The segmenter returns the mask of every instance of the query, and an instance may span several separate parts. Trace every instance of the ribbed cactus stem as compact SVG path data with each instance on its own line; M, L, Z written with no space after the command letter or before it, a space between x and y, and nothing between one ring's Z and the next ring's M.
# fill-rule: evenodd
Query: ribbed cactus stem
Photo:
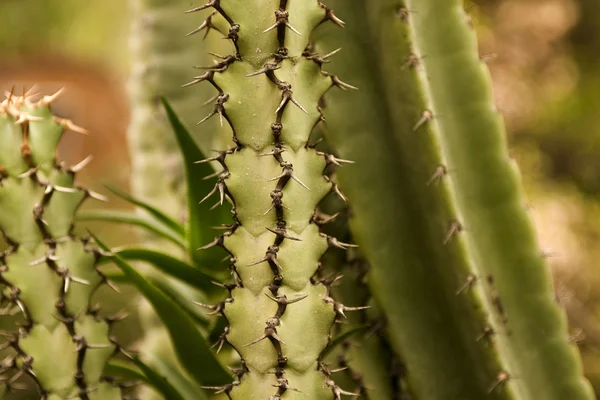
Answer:
M56 159L56 148L65 129L82 131L69 121L52 115L49 106L56 96L46 96L36 103L27 98L9 95L0 105L0 229L9 249L0 254L0 275L2 315L19 314L22 324L10 332L4 332L3 349L11 348L11 355L2 361L2 373L11 375L3 383L9 391L19 386L24 376L28 376L36 384L40 398L46 400L64 400L74 398L89 400L121 399L120 389L111 385L102 376L104 366L117 348L110 335L112 319L101 317L90 301L95 291L107 281L95 267L100 252L86 239L74 235L74 214L82 202L95 194L76 185L74 181L76 173L84 164L69 167Z
M220 245L231 254L232 267L239 278L228 299L214 307L215 311L222 312L229 322L226 339L239 353L243 360L243 369L234 383L222 389L233 399L292 399L297 398L326 399L339 398L343 391L334 382L326 369L318 360L327 343L329 331L337 313L343 313L344 306L330 298L327 285L313 279L319 265L319 259L329 246L346 246L333 238L320 234L315 208L324 196L338 187L322 173L330 161L328 156L315 150L309 143L311 131L321 119L319 100L330 87L343 84L337 79L320 70L324 60L310 50L309 38L314 28L327 20L342 24L329 9L317 1L281 0L213 0L191 12L212 8L230 25L224 33L233 43L233 53L222 57L190 84L208 81L217 89L216 105L207 117L220 118L232 146L215 158L224 167L211 194L217 194L219 206L227 197L233 205L234 223L230 230L205 247Z
M418 399L592 399L591 389L583 377L575 345L568 343L566 318L555 302L551 279L528 216L517 169L508 155L502 120L493 104L490 79L484 62L478 57L475 36L461 0L410 0L402 4L392 0L356 1L346 12L355 18L347 33L352 39L340 57L349 57L331 70L348 75L361 86L363 98L344 98L333 93L328 106L329 138L343 157L354 159L362 168L339 170L338 175L354 209L351 225L357 242L370 262L369 285L387 319L390 342L405 362L410 389ZM335 40L323 32L323 43L330 47ZM349 60L359 60L351 69ZM349 115L347 109L362 110Z

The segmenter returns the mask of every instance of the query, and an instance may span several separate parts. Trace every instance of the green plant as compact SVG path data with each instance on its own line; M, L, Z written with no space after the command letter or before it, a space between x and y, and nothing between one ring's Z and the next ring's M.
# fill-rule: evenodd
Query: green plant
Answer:
M139 214L93 212L80 217L133 223L163 241L151 247L109 248L96 238L103 255L98 263L114 262L122 272L105 273L113 281L135 285L162 321L185 375L176 370L167 353L107 364L105 374L143 381L167 399L195 399L223 393L232 399L332 399L360 395L372 399L593 399L582 373L575 347L568 343L566 320L555 302L551 282L529 220L517 173L507 153L501 119L493 107L485 64L479 59L468 17L459 0L364 0L351 3L333 0L348 27L318 0L212 0L189 11L210 13L197 30L217 31L231 42L230 55L212 54L218 59L185 87L208 81L216 90L213 109L200 122L220 121L219 151L206 157L168 103L162 101L183 158L181 176L187 190L187 200L167 209L142 193L131 196L114 191L144 212ZM334 174L347 192L350 208L338 216L325 214L345 200L334 180ZM360 92L326 91L331 88L355 89L332 73L336 72L360 87ZM318 138L323 134L341 156L332 155ZM187 207L188 220L181 224L176 208ZM152 270L131 265L133 260L151 264ZM177 250L159 251L166 241ZM226 231L214 239L213 226ZM159 113L154 98L151 114ZM224 255L229 269L218 263Z
M75 211L85 199L98 196L74 183L75 173L84 166L86 162L69 167L56 159L56 149L65 129L81 130L69 121L53 116L48 107L56 96L46 96L36 103L26 96L15 96L11 93L0 105L0 230L9 246L0 256L0 274L2 314L18 316L13 329L2 333L5 339L2 348L11 350L1 364L5 390L10 391L19 388L21 376L28 376L35 382L40 398L50 400L77 398L92 400L121 399L121 390L103 379L103 370L106 363L118 348L110 333L113 318L103 318L90 302L91 297L97 289L108 281L95 267L101 252L85 238L75 236L73 223Z

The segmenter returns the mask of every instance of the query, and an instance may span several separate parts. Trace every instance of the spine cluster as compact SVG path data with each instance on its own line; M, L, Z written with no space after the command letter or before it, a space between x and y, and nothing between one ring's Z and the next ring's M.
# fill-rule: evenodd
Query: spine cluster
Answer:
M214 108L200 123L218 114L231 147L204 161L217 161L223 168L213 189L204 200L218 193L218 207L228 199L232 206L233 222L226 232L204 247L221 246L228 252L234 283L228 286L230 297L215 305L205 306L223 315L229 323L219 343L227 342L237 350L242 360L235 382L224 387L213 388L233 399L277 399L284 398L339 399L342 394L349 394L336 385L320 356L328 341L330 329L337 316L343 317L345 310L353 310L330 298L330 280L317 278L321 257L329 247L345 248L350 246L320 232L319 226L329 220L317 210L318 203L331 191L341 196L337 186L326 174L330 166L346 161L316 150L309 142L312 130L323 119L319 105L322 96L330 87L351 88L335 76L322 71L321 67L334 52L323 56L313 52L309 37L315 27L328 20L344 26L331 10L318 1L280 0L256 1L213 0L189 11L214 10L196 31L218 29L233 43L233 55L215 55L219 60L187 85L208 81L217 89Z
M106 363L120 348L111 335L111 325L121 317L101 317L98 309L90 304L91 297L99 287L110 282L95 267L100 254L89 240L75 236L73 221L76 210L87 198L100 196L75 184L75 174L86 165L89 159L70 167L56 161L56 148L65 129L85 132L70 121L52 115L49 106L58 94L44 97L36 102L29 96L14 96L11 92L0 104L0 227L7 249L0 256L0 286L1 318L9 322L9 315L17 320L15 330L1 332L5 340L0 347L9 354L1 361L0 368L4 390L11 392L26 386L27 378L35 383L41 400L73 399L92 400L121 399L121 390L113 379L102 375Z

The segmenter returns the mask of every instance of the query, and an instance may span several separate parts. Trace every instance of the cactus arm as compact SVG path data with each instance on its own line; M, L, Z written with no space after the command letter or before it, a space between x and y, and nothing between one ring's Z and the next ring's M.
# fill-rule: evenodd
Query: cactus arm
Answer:
M77 237L74 232L74 214L85 198L96 195L75 184L76 169L58 161L56 149L66 127L77 129L71 122L52 116L49 106L55 96L46 96L38 102L11 94L0 105L0 218L0 229L9 247L0 256L0 278L3 307L14 308L22 315L20 326L6 333L7 342L2 347L11 349L11 353L3 362L3 370L13 376L4 383L10 391L22 375L28 375L35 383L42 399L62 400L77 397L88 400L108 399L113 400L121 399L120 389L101 379L104 366L115 352L116 344L111 338L111 318L103 318L90 304L93 294L107 281L96 267L99 254L86 238Z
M491 102L489 80L476 54L473 37L458 1L415 1L402 8L392 1L379 0L359 3L353 15L361 17L349 27L353 41L346 44L340 57L361 61L355 69L341 63L331 68L353 78L367 100L352 100L333 93L328 112L329 138L344 157L355 160L362 168L339 170L338 175L355 211L351 224L357 241L373 266L368 280L374 295L387 316L391 343L407 364L409 386L416 397L429 399L482 398L520 399L539 398L591 398L573 348L568 348L564 321L552 299L552 290L529 224L520 195L519 183L507 160L502 128ZM528 301L530 289L543 304L542 316L532 312L524 321L535 321L548 329L545 335L534 329L515 340L499 322L498 303L510 315L503 297L510 296L513 310ZM547 362L539 362L525 379L520 372L544 351ZM493 290L484 283L489 272L507 286L496 284ZM512 257L519 254L529 254L529 269ZM375 204L365 189L380 193ZM485 266L493 254L494 271ZM505 190L502 202L491 197ZM512 312L516 319L529 306ZM537 339L521 346L536 331ZM480 155L484 154L486 166L483 170ZM360 79L377 77L375 83ZM480 277L472 286L469 279ZM516 284L522 277L526 286ZM571 369L566 374L561 364ZM458 230L457 220L465 229Z
M475 36L469 25L460 0L407 0L407 9L420 10L410 15L415 55L423 60L420 79L428 95L435 119L436 135L444 160L453 171L448 179L458 211L457 219L465 228L466 246L472 258L476 273L480 276L488 299L488 309L493 316L499 351L508 368L507 373L518 378L511 381L520 398L566 399L593 399L590 386L582 376L582 368L576 347L568 342L567 322L565 314L555 302L551 276L538 245L533 224L527 213L518 169L508 154L502 118L495 109L488 70L478 56Z

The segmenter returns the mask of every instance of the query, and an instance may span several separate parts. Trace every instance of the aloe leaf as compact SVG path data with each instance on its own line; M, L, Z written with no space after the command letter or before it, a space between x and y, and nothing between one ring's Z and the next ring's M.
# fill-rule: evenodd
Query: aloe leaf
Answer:
M229 374L225 371L209 348L204 338L198 330L193 319L169 297L135 270L132 266L119 256L115 255L112 260L129 277L132 282L150 303L163 322L168 331L179 360L197 382L203 385L224 385L231 381ZM108 247L97 238L92 235L98 245L106 251L110 251Z
M214 179L203 180L204 177L213 174L214 170L209 163L196 163L207 158L197 146L187 130L164 97L162 101L178 142L180 148L183 154L188 192L188 208L189 220L187 236L190 256L197 264L204 265L211 269L219 269L219 262L223 255L223 252L214 248L199 252L197 250L213 240L216 235L211 227L218 226L229 219L227 208L221 207L211 211L211 205L208 201L202 202L205 197L214 187Z
M157 220L169 227L174 231L178 233L183 236L185 234L185 230L182 224L179 223L155 207L146 202L135 197L130 195L114 186L106 184L105 187L113 193L122 199L128 202L141 208L146 211Z
M77 214L77 221L98 221L120 223L137 226L145 229L163 238L168 240L184 250L185 248L185 243L182 235L154 219L145 216L141 216L131 212L126 211L93 210L95 211L83 211Z
M212 295L224 291L214 283L221 283L219 280L189 265L183 261L167 254L152 250L140 248L127 248L112 252L122 258L129 261L144 261L154 266L163 272L193 287L201 290L208 295ZM110 262L110 256L105 260Z

